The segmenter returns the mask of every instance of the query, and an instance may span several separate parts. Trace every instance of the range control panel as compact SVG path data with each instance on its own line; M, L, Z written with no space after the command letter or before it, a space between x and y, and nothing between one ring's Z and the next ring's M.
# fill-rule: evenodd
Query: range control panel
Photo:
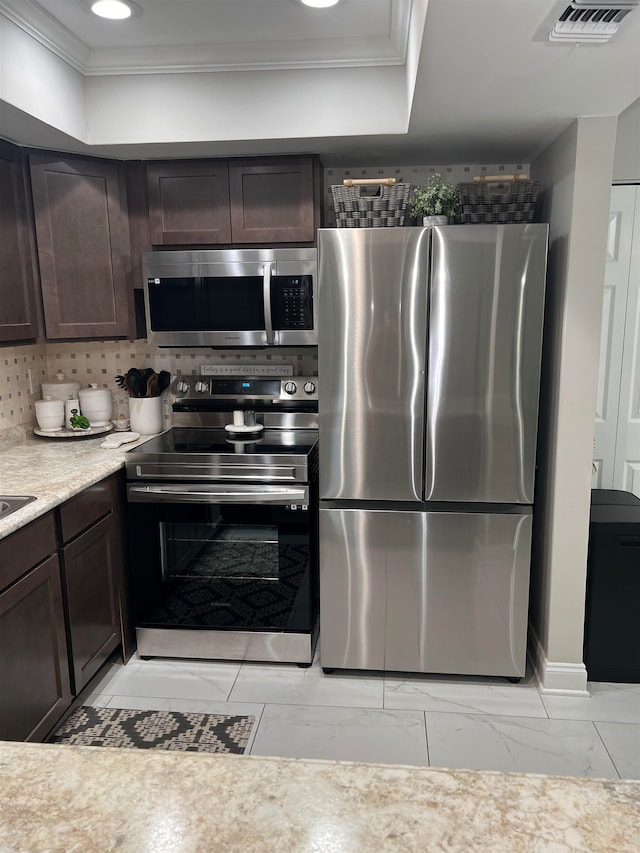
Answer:
M316 376L293 376L284 378L262 377L226 377L222 378L197 375L195 376L180 376L173 379L172 390L177 398L228 400L247 400L296 401L305 400L318 401L318 380Z

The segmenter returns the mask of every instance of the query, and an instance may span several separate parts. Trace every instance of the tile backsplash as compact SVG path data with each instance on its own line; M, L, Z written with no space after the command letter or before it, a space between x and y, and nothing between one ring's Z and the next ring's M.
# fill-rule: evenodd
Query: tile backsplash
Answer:
M279 348L275 350L254 349L246 350L214 350L205 348L185 349L163 349L150 345L144 340L132 341L101 341L66 343L49 343L40 345L0 348L0 431L23 424L35 425L34 401L42 396L40 392L34 395L29 393L29 369L37 370L40 383L46 378L53 378L59 370L85 387L90 383L110 389L113 395L113 417L123 414L128 417L128 398L116 385L114 377L119 374L125 374L130 367L144 368L151 367L157 372L168 370L172 375L197 374L203 364L291 364L295 375L317 375L317 352L315 348ZM168 421L168 410L164 416Z
M34 400L41 398L40 392L31 395L28 370L35 370L41 383L47 371L46 345L13 346L0 349L0 431L23 424L33 422L35 418Z

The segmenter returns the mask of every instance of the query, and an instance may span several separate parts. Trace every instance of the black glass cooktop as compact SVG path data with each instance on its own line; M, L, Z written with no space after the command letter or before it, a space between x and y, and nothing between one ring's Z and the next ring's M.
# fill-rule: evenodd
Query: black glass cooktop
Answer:
M223 429L203 428L175 428L153 438L132 450L137 455L141 453L159 454L184 453L204 453L219 454L223 453L262 454L293 454L300 455L309 454L317 442L318 436L316 430L265 430L254 433L230 433Z

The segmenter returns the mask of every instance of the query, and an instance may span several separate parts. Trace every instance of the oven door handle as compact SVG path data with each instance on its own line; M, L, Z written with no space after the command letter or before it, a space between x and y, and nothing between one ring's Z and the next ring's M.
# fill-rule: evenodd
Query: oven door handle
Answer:
M128 489L129 500L137 502L209 503L257 503L264 504L268 503L284 505L295 504L308 504L308 490L304 488L280 488L273 490L264 490L258 489L249 491L219 490L197 490L164 488L160 486L138 486L130 485Z

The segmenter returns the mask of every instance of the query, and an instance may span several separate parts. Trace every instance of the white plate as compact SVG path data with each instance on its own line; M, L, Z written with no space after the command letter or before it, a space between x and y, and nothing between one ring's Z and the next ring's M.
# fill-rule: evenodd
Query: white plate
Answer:
M100 427L91 427L85 430L62 429L58 431L44 431L34 427L34 434L39 436L58 439L66 439L88 437L101 435L114 429L112 424Z

